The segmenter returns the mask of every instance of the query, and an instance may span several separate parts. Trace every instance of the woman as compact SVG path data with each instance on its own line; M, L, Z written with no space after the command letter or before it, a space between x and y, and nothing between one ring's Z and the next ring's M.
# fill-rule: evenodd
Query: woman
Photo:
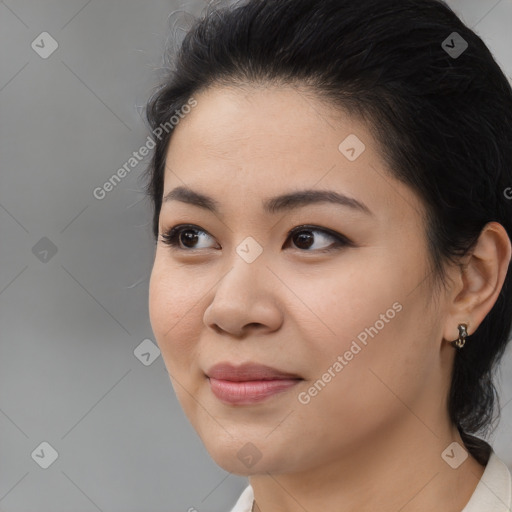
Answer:
M493 373L506 347L512 320L511 253L512 199L512 88L485 45L441 0L251 0L211 11L187 32L170 75L148 103L147 116L158 141L147 174L147 189L154 206L153 231L157 244L149 292L150 320L178 400L215 462L227 471L248 476L250 482L232 512L318 511L499 512L511 510L511 474L482 436L491 428L496 405Z

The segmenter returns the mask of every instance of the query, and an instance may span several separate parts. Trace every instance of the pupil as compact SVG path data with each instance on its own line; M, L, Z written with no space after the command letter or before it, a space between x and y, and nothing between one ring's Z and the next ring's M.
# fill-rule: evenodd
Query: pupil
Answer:
M308 248L312 245L313 239L313 238L310 231L304 231L297 235L296 236L297 240L298 238L298 243L296 243L297 246L301 248Z
M303 231L295 235L296 245L301 248L308 248L312 245L313 241L313 237L310 231ZM194 230L189 229L182 231L180 238L182 243L187 247L194 245L198 241L198 237ZM186 244L190 243L190 245Z
M187 241L191 242L197 242L197 239L198 237L193 230L188 229L190 230L186 230L181 233L182 238L184 238L187 240L184 242L184 245L188 247L186 242ZM183 243L183 239L182 240Z

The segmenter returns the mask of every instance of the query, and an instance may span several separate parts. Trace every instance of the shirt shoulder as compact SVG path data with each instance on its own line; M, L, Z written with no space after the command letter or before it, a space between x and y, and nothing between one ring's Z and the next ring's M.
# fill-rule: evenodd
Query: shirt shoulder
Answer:
M249 484L244 490L238 499L235 505L230 512L251 512L252 507L253 505L254 495L252 487Z
M512 512L512 475L510 471L503 461L492 451L483 474L472 496L467 504L461 512Z

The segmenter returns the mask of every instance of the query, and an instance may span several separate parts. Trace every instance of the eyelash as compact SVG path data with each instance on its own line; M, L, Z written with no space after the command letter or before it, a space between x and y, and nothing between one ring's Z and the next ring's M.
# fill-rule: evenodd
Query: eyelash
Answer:
M300 225L290 230L287 235L287 241L292 236L303 231L320 232L335 240L333 244L327 248L314 250L311 251L298 248L296 249L302 252L323 253L327 253L340 248L354 245L348 238L334 231L316 226L312 225ZM194 225L186 225L182 224L173 227L164 233L161 234L162 242L174 250L189 252L196 251L202 249L186 248L179 247L180 242L178 237L186 230L190 230L204 233L211 237L211 235L206 231Z

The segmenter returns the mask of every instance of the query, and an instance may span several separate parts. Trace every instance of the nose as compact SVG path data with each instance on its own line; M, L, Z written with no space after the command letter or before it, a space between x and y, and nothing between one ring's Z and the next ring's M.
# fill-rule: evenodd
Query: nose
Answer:
M204 324L219 333L227 333L236 337L243 337L258 329L262 334L278 330L282 323L283 315L280 306L279 295L282 290L282 285L266 265L266 261L261 256L251 263L245 261L237 255L234 256L232 268L222 277L215 287L213 300L204 313Z

